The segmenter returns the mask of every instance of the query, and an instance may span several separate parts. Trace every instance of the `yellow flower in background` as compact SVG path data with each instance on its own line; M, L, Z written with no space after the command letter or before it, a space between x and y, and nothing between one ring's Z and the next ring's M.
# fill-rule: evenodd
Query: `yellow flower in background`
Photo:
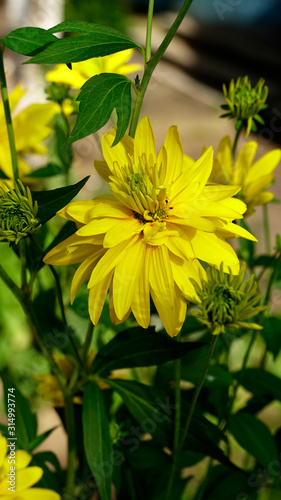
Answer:
M274 198L273 193L265 190L274 180L274 171L281 159L281 149L275 149L267 153L255 162L254 161L258 145L256 141L249 141L242 147L234 163L232 153L232 146L230 137L226 136L221 141L218 147L216 158L215 157L213 168L209 181L223 184L241 186L241 190L237 196L247 204L247 210L243 217L248 217L255 211L255 207L259 205L266 204Z
M246 206L242 201L232 198L240 189L232 186L206 185L213 166L213 152L211 147L194 163L184 156L177 126L169 127L164 144L157 155L153 131L149 118L145 116L138 125L134 140L126 134L115 147L111 147L116 133L114 129L102 137L101 143L105 162L94 162L98 171L109 183L113 194L100 196L93 200L71 202L58 214L77 223L78 231L49 252L44 259L47 264L61 265L81 263L74 276L71 289L72 302L80 286L89 279L89 311L92 322L97 324L109 288L110 315L113 323L123 322L131 312L142 327L147 328L150 321L150 294L166 330L171 337L178 334L185 319L187 305L184 296L193 301L197 294L190 280L199 281L199 269L204 276L204 271L197 259L218 267L223 261L225 272L230 267L235 275L240 271L237 255L225 239L241 236L257 241L252 235L237 225L232 223L233 219L241 218Z
M93 76L102 73L115 73L124 75L139 71L143 66L139 64L128 64L128 62L131 58L133 54L133 48L107 56L94 58L76 63L73 63L71 71L65 64L56 65L54 69L45 75L46 80L51 82L62 83L68 85L73 89L80 89L87 80Z
M64 407L64 398L57 377L51 374L39 374L32 377L37 383L36 392L41 396L44 401L49 401L55 407ZM61 373L66 378L66 383L68 386L72 378L78 371L78 365L76 360L71 355L60 355L54 354L54 358L58 366ZM128 379L128 371L123 369L118 370L114 370L111 374L109 378L117 378ZM89 373L96 354L92 351L88 356L86 361L85 370ZM73 402L76 404L82 404L82 396L77 394L73 396ZM108 389L109 385L102 381L98 381L99 389Z
M19 450L15 451L15 455L10 453L12 449L8 445L6 438L0 434L0 500L9 500L13 498L17 500L60 500L60 495L50 489L36 488L32 487L40 480L43 475L43 469L36 466L28 467L32 459L32 456L23 450ZM13 480L12 476L8 476L11 471L11 466L15 467L15 484L14 491L10 488L14 485L8 482ZM12 459L16 463L10 463Z
M50 123L55 114L59 113L60 109L58 105L54 103L31 104L21 111L14 115L15 109L25 92L19 83L9 96L10 107L13 115L13 126L16 148L18 155L18 163L19 177L22 178L31 172L31 168L24 158L23 154L36 154L43 155L47 153L47 149L43 142L50 134L52 130ZM2 100L0 103L0 168L9 179L13 179L13 171L10 153L9 142L6 126L4 110Z

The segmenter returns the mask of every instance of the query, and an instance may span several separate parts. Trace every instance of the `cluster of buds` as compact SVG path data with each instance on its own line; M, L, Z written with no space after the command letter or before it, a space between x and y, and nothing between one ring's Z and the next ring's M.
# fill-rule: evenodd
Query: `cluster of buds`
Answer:
M244 123L247 123L246 137L252 131L257 131L256 121L264 125L264 121L259 114L261 110L267 108L266 101L268 94L268 87L264 85L265 80L261 78L253 89L247 76L244 77L239 77L235 83L232 78L228 90L225 84L223 84L223 92L227 104L222 105L221 108L228 112L220 116L230 118L236 118L235 129L240 130Z
M38 208L37 201L33 202L33 201L29 187L24 187L19 179L12 188L5 184L7 191L0 187L0 241L8 241L17 244L22 238L26 238L40 229L41 225L36 218Z
M214 336L221 333L225 333L226 328L238 329L239 328L250 328L258 330L263 328L256 323L246 321L255 316L262 311L266 310L268 306L262 305L257 305L264 296L256 294L257 284L253 274L248 281L244 281L246 266L244 262L237 277L233 275L230 269L228 274L223 272L223 265L221 265L220 270L211 267L206 270L206 280L201 275L201 285L194 281L193 284L199 298L197 309L190 312L197 317L198 321L207 326Z

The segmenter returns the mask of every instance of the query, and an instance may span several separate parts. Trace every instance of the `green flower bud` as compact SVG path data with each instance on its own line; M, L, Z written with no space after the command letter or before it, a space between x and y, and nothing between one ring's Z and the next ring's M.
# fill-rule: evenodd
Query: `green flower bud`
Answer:
M122 435L121 429L116 421L112 420L109 424L109 429L111 441L113 445L118 443L119 442Z
M225 84L223 84L223 91L225 98L227 104L220 106L227 112L220 117L236 118L235 130L240 130L244 122L247 123L247 127L246 136L248 136L251 130L253 131L257 131L257 126L255 122L256 121L264 125L264 120L260 117L259 112L267 107L265 103L268 95L268 87L264 85L265 80L261 78L257 84L256 87L252 88L251 83L246 75L244 78L239 77L237 81L231 80L228 91Z
M47 100L48 100L61 104L65 99L69 97L69 91L70 87L64 84L53 82L45 89L45 93L48 95Z
M226 327L235 329L242 328L262 329L261 326L255 323L250 323L246 321L255 316L260 312L266 310L268 306L257 305L263 297L262 295L256 295L257 284L253 274L248 281L244 281L246 266L244 262L239 274L235 277L229 269L229 274L223 273L223 264L219 270L209 267L206 272L207 279L201 278L201 285L194 281L192 281L200 301L197 305L198 309L190 311L192 314L197 317L198 321L207 326L214 335L225 333Z
M19 180L15 182L15 187L11 190L7 184L8 191L4 191L0 186L0 241L6 240L17 244L22 238L25 238L39 230L41 226L36 218L38 209L37 202L33 202L30 190L27 186L26 189Z

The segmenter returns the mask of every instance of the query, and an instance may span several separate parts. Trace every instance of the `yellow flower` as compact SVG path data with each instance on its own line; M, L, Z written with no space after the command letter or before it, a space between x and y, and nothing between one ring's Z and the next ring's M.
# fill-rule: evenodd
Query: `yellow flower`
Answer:
M8 447L8 443L5 437L0 434L0 500L9 500L13 498L16 500L60 500L60 495L53 491L48 489L38 488L32 488L32 486L40 480L43 474L43 469L36 466L27 467L33 457L23 450L14 451L11 446ZM15 472L15 487L13 483L14 475ZM13 442L9 441L9 446ZM15 469L11 469L11 467L15 467Z
M102 73L115 73L125 75L138 71L143 67L139 64L127 64L133 54L133 49L130 49L110 55L91 59L72 64L72 68L71 70L64 64L57 65L54 70L48 72L45 76L46 80L51 82L62 83L68 85L73 89L80 89L87 80L93 76Z
M50 123L55 114L59 112L59 106L54 103L43 103L41 104L32 104L13 116L13 126L15 138L16 148L18 155L18 161L19 177L22 178L31 172L31 168L24 158L23 154L47 154L47 147L42 143L50 134L52 130ZM1 139L0 146L0 168L8 178L13 179L13 172L9 145L9 141L6 127L4 110L2 100L0 103L0 135ZM13 112L25 92L19 83L9 96L11 112ZM1 187L4 187L0 180Z
M102 150L106 162L94 162L98 171L109 183L113 194L100 196L93 200L72 202L59 212L61 216L76 222L79 230L48 253L44 260L48 263L58 265L72 264L82 262L74 276L71 289L71 302L75 297L78 288L89 279L89 314L94 325L98 322L109 286L109 295L111 318L114 323L123 322L131 312L142 327L147 328L150 321L150 294L165 328L171 337L179 333L185 318L187 306L183 296L194 299L196 294L189 278L199 282L199 269L203 270L197 259L219 267L222 261L227 273L229 265L235 275L240 270L237 255L225 239L240 236L255 240L254 236L230 221L241 217L246 208L242 201L232 198L238 191L239 187L212 185L206 185L212 169L212 148L208 149L197 162L192 163L184 155L177 127L169 127L164 144L157 157L153 131L148 117L144 117L138 126L134 140L126 134L115 147L111 147L116 133L114 129L102 137Z
M232 146L230 138L226 135L219 144L211 175L209 181L216 183L241 186L241 190L237 196L247 204L247 210L243 218L250 216L255 211L255 207L259 205L266 204L274 198L274 194L265 189L273 182L274 178L273 172L281 160L281 149L275 149L267 153L253 164L258 145L256 141L249 141L242 147L234 163L232 153Z

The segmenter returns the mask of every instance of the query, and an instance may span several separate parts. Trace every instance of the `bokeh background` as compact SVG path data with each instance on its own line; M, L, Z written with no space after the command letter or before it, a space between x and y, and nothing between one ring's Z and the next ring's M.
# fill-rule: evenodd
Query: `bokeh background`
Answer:
M155 133L158 148L162 144L168 127L174 124L178 125L185 153L195 158L199 158L203 146L213 145L215 151L221 138L227 134L234 138L233 122L220 119L220 106L223 102L222 83L228 84L231 78L248 75L254 86L262 76L269 88L268 107L264 114L265 124L249 138L259 141L258 156L262 156L268 151L281 145L281 103L280 80L281 56L281 8L279 0L194 0L188 14L154 74L147 92L142 111L142 116L149 114ZM128 34L144 45L145 41L146 13L148 2L143 0L14 0L0 0L0 38L17 27L36 26L47 29L64 20L88 21L113 27ZM0 282L0 370L7 370L15 377L26 392L33 396L35 384L31 376L46 370L45 362L35 351L23 313L8 290ZM46 98L44 75L48 68L21 64L26 59L5 49L5 56L8 84L10 91L20 80L27 90L21 106L34 102L44 102ZM86 199L105 191L105 185L96 175L93 164L94 159L101 159L101 152L94 137L89 137L74 144L75 159L71 174L71 181L75 182L90 173L91 178L81 194ZM158 47L183 2L168 0L155 0L155 12L152 43L152 52ZM252 231L258 239L258 255L265 252L263 236L261 206L248 222ZM65 464L65 438L59 427L44 445L56 451L63 465ZM50 428L50 423L61 425L52 408L37 406L35 398L34 405L39 414L40 432ZM272 240L270 244L274 247L276 233L280 233L280 204L272 203L269 207ZM17 266L17 257L12 255L7 261L8 245L1 243L1 257L7 264L7 271L13 273ZM281 165L276 170L276 182L271 188L277 200L281 198ZM272 298L275 308L281 310L281 291L276 288ZM242 342L232 362L239 363L244 347ZM280 404L276 411L271 409L269 417L274 422L280 414ZM280 356L271 368L281 376ZM4 401L0 405L0 422L4 417ZM60 180L56 177L50 187L55 187ZM139 54L134 54L135 61L142 62ZM253 359L259 355L258 347L253 353Z

